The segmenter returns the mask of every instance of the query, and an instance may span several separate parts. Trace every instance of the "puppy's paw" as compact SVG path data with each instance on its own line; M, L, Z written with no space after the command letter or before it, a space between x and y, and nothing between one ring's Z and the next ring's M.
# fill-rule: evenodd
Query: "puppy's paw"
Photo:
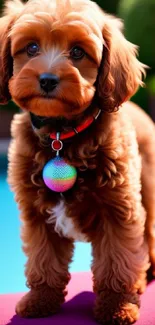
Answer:
M95 308L94 312L96 320L101 324L108 325L127 325L132 324L139 319L139 302L138 295L134 294L135 295L128 294L130 295L123 295L111 292L111 295L109 291L109 296L107 296L102 292L98 298L97 299Z
M137 305L131 303L127 303L121 307L120 311L115 313L113 317L115 322L116 319L117 323L117 324L124 325L132 324L136 321L138 320L139 316L139 309Z
M47 286L45 290L45 286L42 291L41 288L37 289L33 289L29 292L17 303L16 308L16 312L20 317L27 318L35 318L46 317L56 313L59 310L60 306L64 301L64 297L63 293L58 293Z

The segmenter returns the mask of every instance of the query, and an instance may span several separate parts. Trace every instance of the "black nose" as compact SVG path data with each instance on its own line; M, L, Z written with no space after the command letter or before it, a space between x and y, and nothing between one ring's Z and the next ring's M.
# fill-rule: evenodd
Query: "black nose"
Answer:
M41 88L46 92L48 93L49 92L55 89L57 86L59 82L59 77L53 74L48 73L44 73L40 75L39 79Z

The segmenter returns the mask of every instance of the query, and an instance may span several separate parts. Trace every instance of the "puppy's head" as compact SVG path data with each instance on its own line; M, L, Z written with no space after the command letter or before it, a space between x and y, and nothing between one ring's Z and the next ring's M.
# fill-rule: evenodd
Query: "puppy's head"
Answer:
M88 0L29 0L26 4L22 4L19 0L15 0L7 3L4 17L0 19L0 41L1 45L0 56L0 99L1 103L5 103L11 97L20 107L40 116L61 117L71 119L85 111L91 104L95 96L101 108L108 111L113 111L134 94L141 82L144 71L143 65L136 58L136 47L130 43L126 41L121 32L121 25L120 21L103 13L96 4Z

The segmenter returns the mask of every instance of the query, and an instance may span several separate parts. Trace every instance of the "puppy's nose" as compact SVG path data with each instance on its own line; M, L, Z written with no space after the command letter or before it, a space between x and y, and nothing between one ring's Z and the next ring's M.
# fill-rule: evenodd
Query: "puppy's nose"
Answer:
M48 73L44 73L40 75L39 79L41 88L46 92L48 93L50 91L54 90L57 86L59 82L59 77L53 74Z

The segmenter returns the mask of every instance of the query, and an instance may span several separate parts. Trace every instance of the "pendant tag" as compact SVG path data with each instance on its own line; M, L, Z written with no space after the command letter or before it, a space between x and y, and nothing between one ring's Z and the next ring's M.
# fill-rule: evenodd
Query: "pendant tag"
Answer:
M73 187L74 183L76 182L77 176L77 171L75 167L68 164L67 164L63 158L59 156L59 151L63 149L63 144L61 140L60 139L60 133L57 133L56 138L57 139L53 140L51 146L54 151L56 151L56 157L52 159L46 163L43 169L43 178L44 182L49 189L55 192L57 192L61 193L66 191Z
M43 178L44 182L49 189L55 192L64 192L72 188L76 181L77 177L77 171L75 167L68 164L65 161L62 157L56 156L56 157L52 159L46 163L43 169Z

